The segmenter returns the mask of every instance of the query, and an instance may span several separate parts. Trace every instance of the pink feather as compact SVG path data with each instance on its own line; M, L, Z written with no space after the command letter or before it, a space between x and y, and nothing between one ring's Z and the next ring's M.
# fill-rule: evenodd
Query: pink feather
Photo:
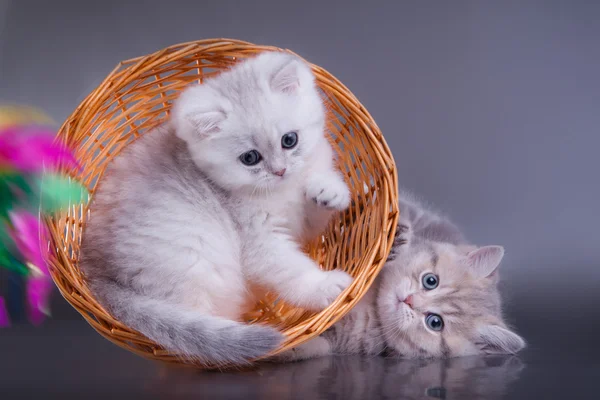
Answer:
M45 254L42 250L42 245L47 237L47 231L45 225L42 224L37 217L27 212L21 211L16 211L9 214L12 226L8 231L18 250L25 260L40 269L43 274L47 276L48 272Z
M34 325L40 325L49 314L49 302L50 296L53 286L51 279L48 275L42 275L36 276L32 275L27 278L26 287L27 311L27 316L30 322Z
M67 147L59 143L54 142L53 132L39 127L25 127L11 126L0 130L0 166L7 167L11 167L26 173L31 173L42 172L45 166L47 168L55 169L62 165L72 168L79 168L78 164L71 152Z
M10 318L7 310L5 305L5 301L3 297L0 296L0 328L6 327L10 326Z
M40 220L29 212L12 212L9 214L12 226L9 233L20 253L28 263L32 264L38 270L33 270L28 277L26 285L27 313L29 319L32 324L37 325L41 324L45 318L49 313L49 299L53 286L46 261L45 245L47 236L47 230L45 225L39 221Z

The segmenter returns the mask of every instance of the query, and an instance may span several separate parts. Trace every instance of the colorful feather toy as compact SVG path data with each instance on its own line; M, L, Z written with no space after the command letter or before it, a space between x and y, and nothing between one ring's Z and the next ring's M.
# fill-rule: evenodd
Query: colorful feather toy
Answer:
M40 325L50 313L49 300L53 286L46 261L48 237L47 228L40 219L43 214L52 213L70 206L86 202L89 195L85 187L64 174L60 173L62 168L75 169L79 167L70 149L66 146L53 140L55 132L49 128L51 121L45 114L30 108L9 106L0 108L0 265L12 273L21 275L25 281L26 316L33 325ZM0 295L0 327L10 326L10 321L6 300Z

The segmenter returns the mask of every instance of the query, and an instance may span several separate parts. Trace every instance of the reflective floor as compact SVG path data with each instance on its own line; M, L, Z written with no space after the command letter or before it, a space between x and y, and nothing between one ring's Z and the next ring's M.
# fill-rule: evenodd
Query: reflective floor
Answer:
M102 339L57 294L51 322L41 328L21 326L0 330L0 400L23 399L211 399L503 399L600 399L600 290L598 183L600 135L600 84L597 67L600 63L600 1L493 2L459 1L430 3L402 1L309 1L284 2L277 0L163 1L0 0L0 100L38 106L61 123L119 62L177 43L212 37L231 37L290 49L327 69L348 86L376 119L396 160L400 184L417 192L451 215L475 242L504 244L507 250L503 277L507 316L530 345L520 358L461 359L429 362L400 361L380 358L338 357L286 365L266 365L250 371L220 374L174 369L136 357Z
M167 366L139 358L107 342L82 321L65 322L51 321L46 327L39 329L26 326L19 326L0 331L0 398L77 398L238 399L513 399L565 399L596 398L597 387L600 382L600 366L598 354L570 351L566 340L560 349L553 349L542 338L519 358L509 357L468 358L431 361L410 361L376 357L370 358L354 356L325 358L285 365L263 365L251 370L234 372L204 372ZM572 349L581 350L581 344L571 340Z

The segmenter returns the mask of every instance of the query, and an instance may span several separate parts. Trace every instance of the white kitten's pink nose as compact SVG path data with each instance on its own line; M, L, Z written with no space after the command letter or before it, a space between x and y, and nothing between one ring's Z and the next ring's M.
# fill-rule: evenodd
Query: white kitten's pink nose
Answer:
M278 171L274 171L273 173L278 176L280 176L280 177L284 175L286 171L286 168L284 168Z

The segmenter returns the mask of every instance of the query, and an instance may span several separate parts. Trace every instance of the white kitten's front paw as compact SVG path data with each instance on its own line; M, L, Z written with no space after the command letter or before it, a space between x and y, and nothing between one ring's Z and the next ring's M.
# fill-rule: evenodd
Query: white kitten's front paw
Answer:
M313 178L308 184L306 190L306 197L320 206L341 211L345 210L350 205L350 192L345 182L337 175L325 175Z
M324 271L325 277L316 287L317 291L315 293L313 308L319 311L327 307L352 283L353 279L350 275L343 271L339 270L334 270L325 272Z

